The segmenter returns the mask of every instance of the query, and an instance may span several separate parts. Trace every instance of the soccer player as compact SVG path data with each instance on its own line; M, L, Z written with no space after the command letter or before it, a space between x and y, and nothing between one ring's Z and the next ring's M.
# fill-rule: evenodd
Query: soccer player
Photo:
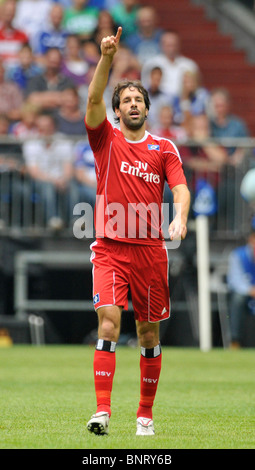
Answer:
M190 202L190 195L186 182L179 153L175 145L170 141L149 134L145 127L150 104L147 92L139 81L123 81L116 86L113 93L112 106L121 129L113 127L107 119L103 94L107 84L113 58L117 50L122 31L119 26L116 36L104 37L101 42L101 56L89 87L85 122L91 147L94 153L97 177L96 240L91 246L92 252L93 274L94 306L98 316L98 337L94 358L94 379L97 404L96 412L89 421L87 425L88 430L96 434L107 434L111 412L111 394L115 369L115 351L119 336L122 309L127 307L127 295L130 288L134 310L138 340L141 348L140 365L140 398L137 414L137 435L154 435L154 429L152 411L161 369L161 351L159 329L160 321L170 317L170 305L168 279L168 262L166 244L160 229L161 221L160 211L163 197L164 184L166 179L173 194L174 202L179 209L169 227L170 239L185 238L187 230L187 220Z

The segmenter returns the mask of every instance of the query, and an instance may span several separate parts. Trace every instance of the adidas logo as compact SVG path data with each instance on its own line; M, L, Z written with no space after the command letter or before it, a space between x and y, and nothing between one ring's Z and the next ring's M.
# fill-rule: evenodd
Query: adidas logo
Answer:
M167 309L164 307L161 313L161 315L162 315L167 312Z

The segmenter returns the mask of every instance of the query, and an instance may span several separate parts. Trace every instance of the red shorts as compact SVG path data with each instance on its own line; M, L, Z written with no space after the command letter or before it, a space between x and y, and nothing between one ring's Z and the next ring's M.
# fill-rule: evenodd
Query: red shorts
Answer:
M91 260L93 264L93 302L96 311L99 307L114 305L122 306L126 311L128 308L128 290L130 289L135 318L139 321L155 322L167 319L170 315L170 302L168 278L168 256L166 246L159 246L141 245L115 241L103 238L105 239L99 239L91 245Z

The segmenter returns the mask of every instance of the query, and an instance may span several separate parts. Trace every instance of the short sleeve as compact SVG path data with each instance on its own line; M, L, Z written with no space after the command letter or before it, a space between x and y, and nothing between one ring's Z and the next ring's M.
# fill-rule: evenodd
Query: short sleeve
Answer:
M112 140L113 132L113 128L109 121L108 121L106 117L103 122L97 127L96 128L92 128L86 124L86 118L85 116L85 124L88 135L89 142L92 150L95 153L101 152L99 151L106 148L104 147L106 146L108 141Z
M163 151L164 156L165 160L165 171L166 179L171 190L175 186L180 185L178 184L183 184L187 185L186 177L183 170L183 166L180 154L177 148L173 143L169 142L165 147Z

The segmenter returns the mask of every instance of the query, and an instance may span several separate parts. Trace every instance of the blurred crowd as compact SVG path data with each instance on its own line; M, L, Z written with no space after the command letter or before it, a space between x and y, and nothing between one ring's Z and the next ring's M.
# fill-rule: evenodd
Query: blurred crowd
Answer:
M231 113L231 97L227 89L220 88L211 91L205 87L199 65L182 53L181 38L173 29L162 30L155 7L140 4L138 0L0 0L0 172L27 174L34 184L24 191L22 197L35 198L37 194L47 203L47 220L58 217L64 220L68 215L54 212L53 198L69 199L69 206L81 200L95 204L96 185L92 154L86 138L84 117L88 86L100 56L100 45L102 37L115 34L118 26L124 26L119 51L115 57L105 96L109 120L115 123L111 105L112 88L121 78L140 79L148 89L151 103L147 126L149 132L177 141L192 190L195 186L192 174L209 175L210 183L215 187L219 184L223 170L226 166L234 168L241 164L245 156L245 149L228 148L206 141L211 137L249 137L249 131L244 121ZM8 146L3 138L7 136L17 137L23 142L13 159L15 143ZM191 138L199 143L197 147L185 145Z

